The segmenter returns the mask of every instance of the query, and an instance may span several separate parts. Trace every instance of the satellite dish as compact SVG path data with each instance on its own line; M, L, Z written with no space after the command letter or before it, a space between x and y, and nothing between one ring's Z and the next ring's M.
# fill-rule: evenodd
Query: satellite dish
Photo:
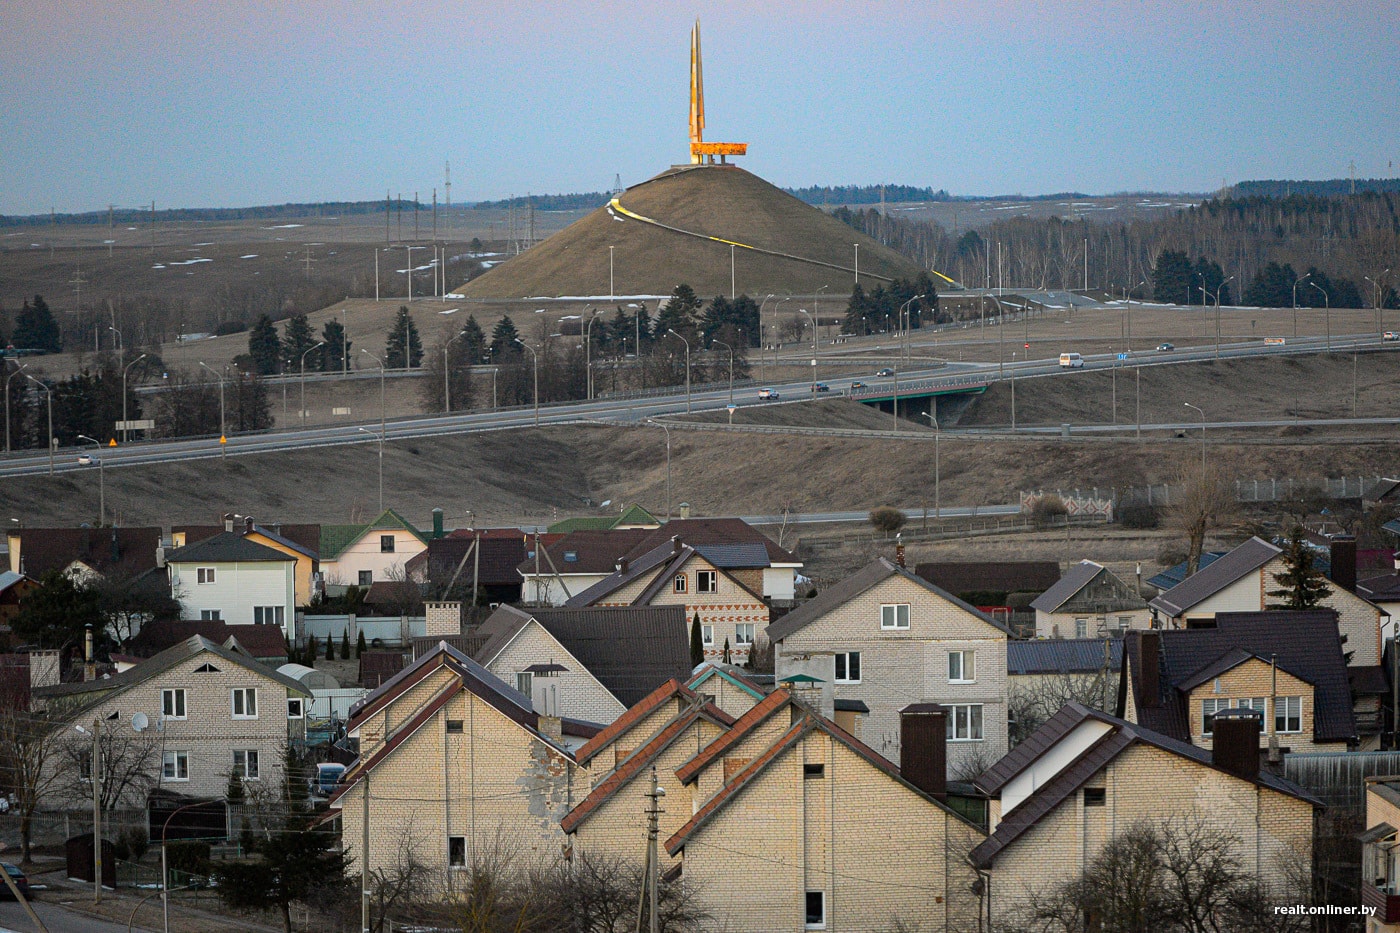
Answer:
M138 733L145 731L149 726L149 720L146 714L138 712L133 715L131 722L133 730Z

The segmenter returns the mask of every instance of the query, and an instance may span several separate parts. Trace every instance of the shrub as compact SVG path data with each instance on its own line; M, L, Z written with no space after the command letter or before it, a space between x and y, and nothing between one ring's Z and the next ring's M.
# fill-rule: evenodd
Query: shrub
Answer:
M1055 520L1062 516L1066 516L1068 511L1063 501L1058 495L1050 494L1038 499L1032 509L1031 516L1034 523L1038 528L1045 528L1055 523Z
M166 843L166 855L169 871L174 872L182 872L190 874L207 874L209 868L211 848L208 842L197 840L179 840Z
M870 511L868 518L873 527L887 536L896 532L906 524L908 518L903 512L896 508L888 506L881 506Z
M1119 523L1127 528L1136 529L1150 529L1159 527L1160 519L1156 506L1140 503L1134 503L1118 508L1117 515Z

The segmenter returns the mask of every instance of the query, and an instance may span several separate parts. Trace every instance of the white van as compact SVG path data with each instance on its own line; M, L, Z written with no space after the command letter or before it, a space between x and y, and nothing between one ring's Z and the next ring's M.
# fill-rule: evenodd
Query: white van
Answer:
M1076 352L1067 352L1061 354L1059 358L1059 365L1063 368L1082 368L1084 364L1083 356Z

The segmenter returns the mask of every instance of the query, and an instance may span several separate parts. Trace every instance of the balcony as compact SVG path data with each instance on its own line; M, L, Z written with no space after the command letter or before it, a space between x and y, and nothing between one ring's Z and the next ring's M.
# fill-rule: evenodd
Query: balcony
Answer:
M1362 888L1362 905L1375 910L1375 918L1379 921L1387 924L1400 922L1400 894L1392 893L1393 886L1381 887L1363 883Z

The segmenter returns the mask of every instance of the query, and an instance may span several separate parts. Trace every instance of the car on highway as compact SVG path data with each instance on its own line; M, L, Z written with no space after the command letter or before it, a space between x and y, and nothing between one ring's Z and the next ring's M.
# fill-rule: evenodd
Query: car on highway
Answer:
M7 872L16 887L25 898L30 898L30 889L27 877L19 867L11 863L0 863L0 867ZM0 884L0 899L8 900L14 898L8 885Z
M852 381L850 384L850 390L862 389L866 388L866 383L859 381Z
M77 457L77 462L81 465L90 465L93 463L93 459L90 455L84 454Z
M1076 352L1065 352L1060 354L1059 359L1059 366L1063 368L1081 368L1085 365L1082 355Z
M882 368L876 372L876 377L890 377L895 375L894 370L891 368Z
M765 399L780 399L780 393L771 388L761 388L758 392L758 398L762 400Z
M830 391L830 388L828 384L824 382L817 382L814 387L815 391L821 393Z
M1156 351L1161 352L1167 352L1172 351L1175 349L1174 345L1168 342L1157 344Z
M1400 341L1400 333L1393 331L1386 331L1383 335L1383 340L1388 342L1395 341Z

